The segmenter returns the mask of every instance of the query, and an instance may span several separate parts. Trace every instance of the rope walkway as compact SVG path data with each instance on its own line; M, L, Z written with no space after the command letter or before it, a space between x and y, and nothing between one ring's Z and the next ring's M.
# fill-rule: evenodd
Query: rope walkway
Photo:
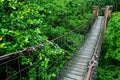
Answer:
M75 54L69 62L67 62L63 69L61 71L56 78L56 80L94 80L97 72L96 73L98 64L100 54L102 39L104 32L104 31L106 28L107 21L110 16L111 18L112 6L106 6L105 11L105 12L104 16L98 16L98 7L96 6L94 7L93 8L93 14L94 18L98 17L97 18L86 40L87 41L85 41L83 46L79 48Z
M99 54L100 52L104 27L106 27L107 22L110 10L112 10L107 7L106 6L105 14L106 12L105 16L98 16L98 7L94 7L93 11L93 15L95 22L87 36L87 37L83 43L85 43L81 46L80 47L73 56L73 57L70 58L69 61L67 59L64 61L60 63L66 66L63 67L60 66L58 67L63 68L61 70L55 79L56 80L93 80L95 77L96 73L96 69L98 65L98 62L100 54ZM38 56L36 49L40 50L46 46L44 45L46 45L50 44L53 48L56 47L58 47L59 48L57 44L54 42L56 41L71 34L71 32L78 31L80 30L81 26L87 25L85 24L87 23L82 23L84 24L72 30L71 31L64 34L49 41L44 42L46 43L36 45L31 47L24 48L23 50L16 52L15 52L1 56L0 57L0 66L3 67L3 65L6 73L6 79L9 80L13 79L16 75L17 76L19 80L22 80L22 74L27 70L32 69L33 65L34 67L35 68L41 68L39 64L41 64L42 60L37 60ZM42 77L39 76L44 75L40 72L48 74L46 73L49 72L54 73L54 71L50 71L50 68L53 68L59 60L60 61L64 60L65 57L62 57L70 53L62 53L58 55L57 54L54 61L49 65L48 65L46 69L42 71L38 69L40 71L36 71L37 73L36 77L32 78L33 80L37 80L37 79ZM21 67L21 58L25 56L29 59L32 59L34 56L34 62L23 67ZM13 62L14 60L17 64L17 68L16 72L10 74L9 76L9 64ZM50 58L50 56L44 54L44 58L46 59L47 57ZM47 77L43 79L45 79L45 80L49 80L48 79ZM50 43L53 42L53 44ZM31 56L32 54L32 58Z

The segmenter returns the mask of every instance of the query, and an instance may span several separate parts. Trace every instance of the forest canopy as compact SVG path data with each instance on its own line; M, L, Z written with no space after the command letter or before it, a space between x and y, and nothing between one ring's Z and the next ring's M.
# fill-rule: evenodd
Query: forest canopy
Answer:
M45 80L51 80L56 77L56 76L67 60L71 58L71 57L74 53L77 47L79 47L82 43L82 42L85 38L85 36L90 29L93 20L92 19L92 7L95 6L104 7L107 5L113 5L113 11L119 11L120 11L120 0L0 0L0 56L14 52L16 52L24 49L28 47L32 47L39 44L48 43L41 49L33 50L33 51L26 54L22 53L20 57L20 64L21 68L23 68L27 66L31 66L30 68L25 71L23 71L24 75L22 76L22 80L34 80L38 79ZM99 66L101 67L98 69L98 74L97 79L105 80L107 79L109 80L113 79L114 76L116 78L114 79L119 79L120 75L115 75L120 72L114 68L120 69L119 68L119 63L120 59L119 54L119 35L116 36L116 34L119 34L119 27L120 13L118 12L119 13L114 13L112 17L113 17L108 23L108 30L106 31L106 35L105 37L107 41L106 42L107 46L105 46L106 51L102 51L106 53L102 56L105 57L102 62L106 61L109 62L113 61L112 65L108 63L107 64L109 65L107 65L103 63L100 64L104 64L104 67ZM9 67L8 66L9 71L8 75L12 75L18 71L16 66L17 62L15 61L11 63L10 62ZM69 32L71 33L64 37L63 36L60 40L54 41L50 41L53 39L60 36L64 35ZM109 73L111 69L115 69L117 71L113 72L112 71L112 76L105 76L104 79L103 79L103 75L105 74L109 75ZM5 72L5 64L4 66L0 66L0 76L2 72ZM11 80L15 80L19 78L18 75L14 75L16 76L11 77ZM5 79L5 77L0 77L0 79ZM115 62L118 62L117 65L114 65ZM110 68L110 70L105 71L105 69L107 69ZM73 31L73 30L77 28L79 28L77 30ZM52 62L56 61L57 63L55 64ZM37 62L39 62L37 64L33 65L33 64ZM111 34L112 31L115 34ZM15 56L11 57L14 58ZM112 53L114 52L115 54Z

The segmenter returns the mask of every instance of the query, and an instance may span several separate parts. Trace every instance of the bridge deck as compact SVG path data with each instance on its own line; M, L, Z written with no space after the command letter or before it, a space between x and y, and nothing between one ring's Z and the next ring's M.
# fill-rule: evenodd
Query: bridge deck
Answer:
M99 15L95 22L90 32L89 33L87 38L85 42L81 48L79 49L78 50L78 51L75 55L68 63L64 68L62 71L62 72L59 77L58 80L84 80L86 72L87 72L88 68L88 62L91 60L95 47L98 40L98 38L103 29L104 25L104 17L100 16Z

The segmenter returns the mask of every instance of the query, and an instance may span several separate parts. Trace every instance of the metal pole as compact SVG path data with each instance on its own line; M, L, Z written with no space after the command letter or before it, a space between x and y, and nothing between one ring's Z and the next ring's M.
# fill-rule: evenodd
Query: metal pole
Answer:
M18 80L21 80L21 76L20 65L20 54L18 54L18 69L19 77L20 79Z
M5 69L6 75L7 75L6 80L8 80L8 66L6 62L5 67L6 65L6 71Z

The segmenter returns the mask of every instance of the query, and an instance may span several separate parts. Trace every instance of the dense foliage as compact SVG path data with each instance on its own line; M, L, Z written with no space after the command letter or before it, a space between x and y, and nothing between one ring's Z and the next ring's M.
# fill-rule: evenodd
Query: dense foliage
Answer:
M99 70L98 68L98 73L97 80L119 80L120 78L120 12L115 12L117 13L113 13L112 17L108 23L107 32L106 30L105 35L103 45L101 56Z
M112 5L114 7L113 10L114 11L120 11L119 5L120 7L120 0L87 0L87 4L90 6L96 5L100 7L104 7L108 5Z
M25 75L22 75L22 80L34 80L38 79L43 80L50 80L54 77L55 77L58 72L65 62L72 54L77 47L79 46L83 39L85 34L89 29L90 28L85 25L81 26L78 30L79 31L71 32L70 34L63 38L54 42L54 43L49 41L54 38L55 38L64 34L68 32L82 24L86 23L91 16L90 12L91 12L90 8L84 0L74 0L76 1L68 0L19 0L0 0L0 56L6 54L24 49L24 48L47 42L47 43L43 49L39 49L29 53L26 53L22 54L21 59L21 68L31 65L31 68L22 72ZM14 66L18 63L17 62L13 62L9 64L9 75L11 75L17 71L17 66ZM15 76L10 79L12 80L16 80L19 76ZM0 71L4 70L4 66L0 66ZM52 64L55 60L57 63ZM37 62L37 64L33 63Z
M83 19L86 17L90 17L85 15L85 11L89 10L88 9L82 9L84 8L85 8L85 3L83 4L83 2L79 3L79 1L72 2L71 0L65 1L56 1L58 0L52 1L40 1L34 0L36 1L31 0L27 1L11 0L1 0L0 3L0 8L1 14L0 12L1 17L0 24L1 29L0 33L1 37L1 43L0 47L3 48L0 50L1 54L0 55L3 55L3 50L5 51L4 54L12 52L17 51L25 47L30 46L31 43L32 47L34 45L39 44L47 40L47 38L50 39L54 38L63 34L68 31L77 27L82 23L86 21L81 19ZM80 27L83 28L83 32L85 29L84 27ZM34 38L31 37L34 35ZM11 48L12 45L12 50ZM83 8L82 7L83 5ZM62 31L59 31L60 30ZM45 35L47 36L44 36ZM42 39L39 39L40 38Z
M119 32L120 28L120 12L116 12L118 13L114 13L112 18L109 22L107 31L106 34L107 32L106 36L108 40L108 48L106 56L106 58L109 58L120 61L120 53L119 55L120 51L120 45L119 47L120 43L120 30Z
M30 69L23 71L24 75L22 75L22 80L49 80L53 79L62 67L67 59L71 57L76 48L81 44L85 34L89 30L90 26L83 25L76 31L72 31L74 29L80 25L86 23L91 16L91 14L90 13L93 5L97 5L101 7L108 5L112 5L114 6L114 10L119 10L120 2L120 0L67 0L0 0L0 56L6 54L24 49L24 48L47 42L43 49L39 49L29 53L25 53L20 57L21 63L21 68L31 65ZM113 14L113 18L110 20L108 29L106 33L105 42L106 45L104 46L102 51L108 54L104 54L101 56L106 58L102 58L100 62L106 62L100 64L97 80L105 80L120 79L119 70L120 69L118 65L119 65L120 58L118 53L120 53L120 48L119 46L120 42L119 38L120 36L115 34L119 34L119 26L118 22L120 21L120 13L117 13ZM11 75L16 72L18 71L16 66L17 62L12 62L11 64L10 62L8 69L9 69L9 73L7 74ZM50 40L57 37L71 31L71 32L71 33L56 41L52 42ZM4 70L5 66L0 66L0 71L5 72ZM10 79L12 80L16 80L19 76L14 76ZM58 63L54 63L55 60ZM37 64L33 63L37 62Z

